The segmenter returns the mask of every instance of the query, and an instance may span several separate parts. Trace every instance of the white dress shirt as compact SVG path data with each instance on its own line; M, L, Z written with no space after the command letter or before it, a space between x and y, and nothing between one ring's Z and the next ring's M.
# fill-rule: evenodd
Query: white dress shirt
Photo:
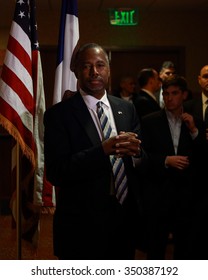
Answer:
M208 105L208 100L207 96L203 93L202 94L202 99L203 113L203 121L205 118L205 111Z
M171 133L173 143L174 147L175 155L177 155L177 153L179 141L181 129L182 121L180 117L181 116L175 117L170 111L166 110L167 119L168 119L169 126ZM198 136L198 128L197 131L194 133L189 132L193 140L194 139Z
M101 101L103 104L103 109L111 125L112 130L111 135L111 136L115 136L118 134L117 131L111 107L107 97L106 91L104 95L101 99L96 99L94 96L86 94L81 88L80 91L80 92L85 103L91 115L96 127L99 134L101 140L103 140L103 134L99 119L97 113L97 102Z

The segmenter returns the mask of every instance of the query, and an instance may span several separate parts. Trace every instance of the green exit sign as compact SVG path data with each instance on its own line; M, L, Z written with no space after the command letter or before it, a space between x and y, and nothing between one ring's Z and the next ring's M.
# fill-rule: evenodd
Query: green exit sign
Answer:
M118 8L116 9L109 9L110 23L111 25L122 26L133 26L138 25L138 9L128 8Z

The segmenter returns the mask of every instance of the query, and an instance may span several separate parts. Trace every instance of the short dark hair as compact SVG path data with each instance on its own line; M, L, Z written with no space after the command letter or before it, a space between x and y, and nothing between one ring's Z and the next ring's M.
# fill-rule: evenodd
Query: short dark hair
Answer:
M174 68L175 69L176 68L174 63L171 61L164 61L161 67L160 71L162 71L164 69Z
M150 78L154 77L155 73L154 74L154 69L152 68L145 68L141 70L138 75L138 83L141 88L145 86L145 84L146 86Z
M164 90L168 88L170 86L178 86L182 91L186 91L187 89L187 83L185 78L181 76L177 75L173 75L168 77L166 77L168 78L164 80L162 85L162 89Z

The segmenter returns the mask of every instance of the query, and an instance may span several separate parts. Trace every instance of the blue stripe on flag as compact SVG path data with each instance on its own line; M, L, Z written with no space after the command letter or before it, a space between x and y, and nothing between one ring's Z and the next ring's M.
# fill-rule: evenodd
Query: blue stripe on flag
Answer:
M58 65L63 61L64 49L64 39L65 29L65 25L67 9L67 0L63 0L62 2L61 15L60 23L59 36L58 48L57 65Z
M75 16L78 17L78 10L77 1L71 1L66 3L68 4L67 7L67 13Z

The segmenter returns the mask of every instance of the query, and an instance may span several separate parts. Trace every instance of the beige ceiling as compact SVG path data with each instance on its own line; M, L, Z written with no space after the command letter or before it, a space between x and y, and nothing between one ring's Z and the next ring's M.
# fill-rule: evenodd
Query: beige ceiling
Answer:
M208 12L208 0L146 0L78 0L78 11L91 10L104 11L109 8L122 7L138 7L142 11L148 12L149 9L152 12L164 11L165 13L170 12L193 12ZM12 17L14 12L15 0L0 0L0 28L2 28L10 26ZM40 16L51 11L54 13L60 13L61 0L36 0L37 9Z

